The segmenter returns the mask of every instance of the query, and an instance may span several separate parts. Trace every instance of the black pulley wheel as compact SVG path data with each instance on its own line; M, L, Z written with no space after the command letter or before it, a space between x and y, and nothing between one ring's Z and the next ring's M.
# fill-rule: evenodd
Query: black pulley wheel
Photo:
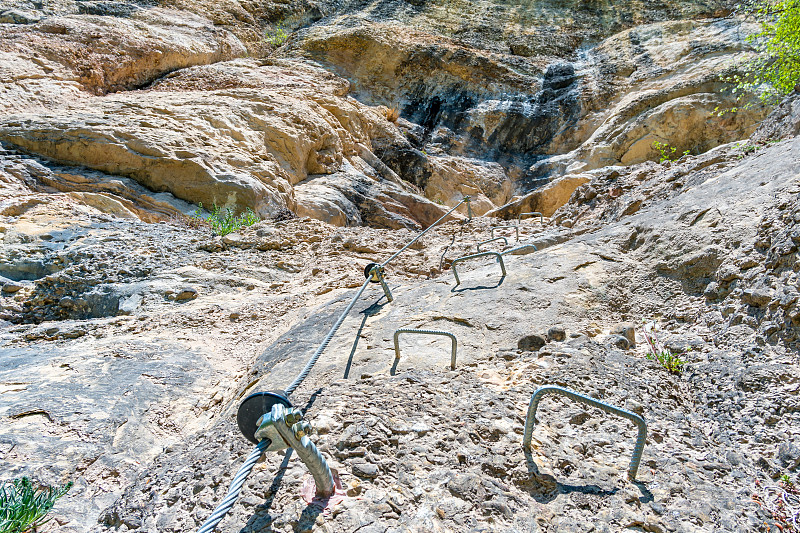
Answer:
M370 273L373 268L377 266L378 266L379 268L380 264L374 262L367 264L364 270L364 274L366 279L370 279L370 281L374 283L378 283L380 281L379 280L372 278L371 280L371 276Z
M257 422L263 415L271 412L273 406L279 403L284 405L288 408L292 407L291 403L288 399L283 391L270 391L266 392L258 392L250 395L243 400L239 407L237 414L237 423L240 430L247 439L254 444L259 444L255 437L255 433L258 428Z

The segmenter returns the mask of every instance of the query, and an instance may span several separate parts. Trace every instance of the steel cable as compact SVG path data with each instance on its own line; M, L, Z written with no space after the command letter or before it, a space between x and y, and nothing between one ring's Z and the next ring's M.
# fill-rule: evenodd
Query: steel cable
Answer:
M320 346L309 360L304 368L297 377L285 390L287 396L291 395L304 380L308 375L319 358L344 320L370 283L369 277L361 287L334 324Z
M258 460L271 443L270 439L263 439L253 450L235 476L225 498L217 507L212 514L198 531L198 533L211 533L230 510L238 498L244 483ZM366 280L336 321L321 344L295 379L285 390L287 397L292 394L306 378L329 343L347 316L370 283L371 275ZM457 209L466 199L462 199L458 204L423 231L388 259L379 266L385 266L407 249L427 232L436 226Z
M380 265L382 266L386 266L404 251L407 249L426 233L430 230L436 226L448 216L456 210L460 205L464 203L464 198L458 204L436 221L427 228L421 232L413 239L389 258Z
M272 442L268 439L262 439L255 447L234 477L226 496L198 531L198 533L211 533L230 510L239 496L243 486L254 466L266 449Z

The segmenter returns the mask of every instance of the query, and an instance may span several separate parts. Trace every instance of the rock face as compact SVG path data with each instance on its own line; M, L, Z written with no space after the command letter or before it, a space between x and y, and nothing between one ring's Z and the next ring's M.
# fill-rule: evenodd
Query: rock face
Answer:
M195 531L222 499L249 447L233 422L238 404L250 392L283 388L294 379L364 280L364 267L388 258L469 194L474 218L462 210L386 266L393 302L371 284L292 400L319 430L311 437L342 480L342 501L327 511L298 497L309 475L294 453L267 454L219 531L716 531L789 530L787 518L767 510L798 480L800 308L798 246L800 151L797 98L789 99L750 136L767 110L714 114L733 102L721 77L750 55L745 37L754 27L729 15L728 2L595 3L575 2L259 2L183 0L158 6L121 2L0 0L0 472L50 484L77 481L53 513L65 533ZM636 484L623 477L635 434L628 422L562 399L543 400L530 452L520 447L528 402L538 385L557 384L642 415L649 432ZM192 217L199 205L255 210L263 221L220 238ZM447 339L405 336L395 358L393 333L406 327L447 330L458 337L457 367L450 371ZM450 273L454 259L475 253L477 245L503 254L504 275L493 256L459 264L459 286ZM659 164L655 142L667 143L679 159ZM655 356L678 358L671 372ZM541 211L510 226L506 220Z
M122 16L83 15L79 16L49 17L32 25L0 24L0 53L3 75L0 84L0 113L5 114L42 111L60 106L63 102L80 98L86 94L103 94L141 87L170 72L195 65L213 63L242 55L245 51L241 43L227 31L216 28L207 20L182 12L159 9L144 9L130 5L130 12Z
M695 154L749 135L765 111L761 108L716 117L713 110L734 105L720 78L749 53L743 37L755 28L734 19L697 19L727 14L725 3L672 2L660 6L631 8L631 17L603 5L595 9L559 4L537 9L529 5L416 6L395 1L376 9L346 4L301 3L291 9L228 3L224 7L197 2L174 7L197 13L119 3L113 5L66 2L24 14L27 5L13 5L0 32L4 74L0 89L6 115L0 123L0 139L15 147L59 162L132 178L155 193L166 191L187 202L253 210L265 218L287 209L343 224L368 223L369 215L315 177L314 194L302 193L306 205L297 206L294 186L311 176L330 175L332 183L355 169L367 179L377 177L446 205L454 205L466 194L474 196L477 213L492 211L560 176L659 158L654 141ZM254 37L266 22L273 32L280 15L289 29L302 26L278 52L285 60L230 60L250 52L261 54L269 47ZM382 206L409 228L426 220L409 211L393 213L391 202ZM397 127L383 117L402 114ZM340 76L308 63L311 58ZM489 30L503 20L502 31ZM82 196L100 206L98 197Z
M388 273L395 300L389 305L375 286L368 291L293 398L320 432L311 436L343 480L346 499L327 515L297 498L308 472L294 455L269 454L249 480L221 531L350 530L366 523L388 531L473 529L554 531L636 527L666 531L751 530L776 521L751 498L769 498L780 474L797 477L798 411L797 238L800 140L796 137L746 153L734 144L670 165L647 163L592 176L543 226L537 221L521 223L521 241L539 245L523 255L506 255L506 277L493 262L464 264L459 288L438 267L472 251L502 219L483 217L447 223L389 266ZM265 222L218 240L205 231L172 224L151 225L101 214L61 193L30 193L26 203L6 204L14 215L2 215L2 319L10 322L0 334L3 471L50 482L77 477L79 485L55 508L64 531L195 530L220 500L249 446L237 431L232 415L244 394L290 383L362 281L364 264L385 259L415 235L406 229L340 228L307 218ZM524 454L521 434L531 393L542 384L557 384L641 414L648 422L648 437L636 485L623 478L636 431L627 422L561 399L545 399L539 409L531 454ZM443 329L458 336L457 369L448 370L449 346L436 338L403 338L400 360L393 358L392 333L400 327ZM649 358L641 319L657 325L646 330L685 361L684 372L674 375ZM55 386L74 392L71 398L53 397Z
M735 57L746 57L746 47L741 37L754 29L735 20L659 22L614 34L604 23L605 38L579 57L575 48L564 48L560 54L526 53L524 58L501 48L492 48L491 37L470 41L437 36L434 29L430 33L401 31L395 26L372 23L367 16L354 22L321 24L303 31L284 53L287 57L298 52L331 66L354 83L353 91L361 100L400 107L404 116L424 129L421 146L443 147L448 153L496 159L518 174L523 172L530 180L565 170L568 165L553 167L560 160L574 163L572 170L590 170L605 165L638 163L658 156L653 141L668 143L681 151L700 153L723 143L748 136L766 111L758 106L749 112L717 116L711 112L736 105L719 77L730 70ZM577 152L541 162L527 171L525 164L544 155L553 156L578 148Z
M315 67L297 62L239 60L183 70L158 82L151 89L95 98L86 97L56 112L6 117L0 126L0 138L20 148L68 164L81 164L108 174L128 176L152 191L166 191L191 203L241 210L248 207L264 218L286 209L298 210L293 186L316 174L334 174L343 169L373 191L372 210L387 211L378 196L403 197L400 214L374 216L365 211L364 217L376 225L407 226L433 222L443 211L433 203L409 194L414 190L395 177L385 193L380 184L385 179L358 155L371 156L372 139L389 143L397 134L378 112L344 97L348 83ZM351 208L351 216L326 215L315 198L299 212L319 215L329 222L360 224L362 216Z

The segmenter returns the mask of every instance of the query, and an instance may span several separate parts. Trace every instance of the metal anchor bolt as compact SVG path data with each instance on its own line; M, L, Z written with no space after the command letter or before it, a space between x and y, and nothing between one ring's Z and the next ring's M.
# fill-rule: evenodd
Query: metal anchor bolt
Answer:
M452 340L451 347L451 369L456 369L457 339L453 333L437 330L401 328L395 331L393 339L394 337L395 358L399 360L400 356L399 338L400 334L420 334L444 336L448 337Z
M492 256L496 257L501 267L502 277L506 277L506 271L502 255L496 252L487 251L476 254L460 257L454 260L451 265L454 275L456 282L456 286L460 285L460 279L456 268L456 264L467 260L475 258L488 256Z
M392 302L393 298L392 294L385 280L384 271L385 273L384 266L376 263L369 263L365 269L365 277L371 282L376 283L380 283L389 303Z
M518 223L520 223L522 219L523 216L538 216L540 219L540 224L544 225L543 216L543 214L539 212L523 212L519 214L518 219Z
M462 200L462 201L467 203L468 218L467 222L471 221L473 217L473 214L471 206L471 196L469 195L465 195Z

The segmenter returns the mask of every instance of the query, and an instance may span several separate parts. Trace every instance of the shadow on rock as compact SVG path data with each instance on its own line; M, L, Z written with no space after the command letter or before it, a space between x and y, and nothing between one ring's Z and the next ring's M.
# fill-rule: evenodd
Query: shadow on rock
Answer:
M293 451L290 447L287 451L277 471L274 479L268 490L269 495L265 502L257 507L255 512L248 521L244 528L240 529L240 533L251 533L263 531L270 531L273 518L269 511L270 511L276 494L279 489L291 458Z
M453 287L451 290L452 293L459 293L469 291L491 289L495 289L501 286L505 279L505 276L503 276L493 285L489 286L483 285L472 287L467 287L459 289L457 287Z
M361 335L366 323L367 319L371 316L377 315L388 302L384 303L380 303L385 297L385 295L380 297L377 301L368 307L361 311L363 318L355 336L353 344L345 369L343 376L346 380L349 376L353 360Z

